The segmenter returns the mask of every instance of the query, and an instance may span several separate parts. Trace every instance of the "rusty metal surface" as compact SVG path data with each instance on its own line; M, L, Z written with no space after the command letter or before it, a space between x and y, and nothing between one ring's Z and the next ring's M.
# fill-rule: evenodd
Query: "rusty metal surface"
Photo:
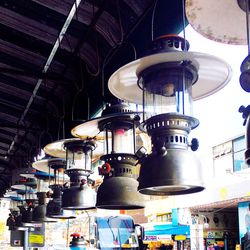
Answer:
M186 15L189 23L196 31L202 35L207 38L221 43L239 45L247 44L246 21L246 15L244 11L239 7L236 0L209 0L211 1L203 0L186 0Z

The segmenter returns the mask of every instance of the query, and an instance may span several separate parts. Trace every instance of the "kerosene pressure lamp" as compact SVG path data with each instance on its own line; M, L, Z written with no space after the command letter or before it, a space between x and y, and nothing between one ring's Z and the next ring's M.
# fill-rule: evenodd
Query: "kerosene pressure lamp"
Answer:
M64 210L62 207L62 202L63 186L66 181L68 181L68 176L64 174L64 170L66 169L66 160L61 158L50 158L48 162L49 172L53 172L54 177L52 181L54 182L49 186L52 191L50 195L50 199L47 205L46 210L46 217L58 219L72 219L76 218L76 217L71 210Z
M63 157L66 161L66 168L65 173L70 177L69 183L65 184L63 188L62 201L62 208L66 210L82 210L91 209L95 208L96 202L96 192L92 186L93 182L88 177L93 173L92 164L92 158L93 152L96 147L96 143L94 139L87 138L83 140L78 138L72 138L70 139L60 140L47 145L43 150L48 154L57 157Z
M34 173L37 180L37 193L38 205L35 206L33 212L32 216L32 220L35 222L56 222L56 220L49 218L46 217L46 207L49 200L48 194L49 190L49 186L50 180L54 177L53 174L48 173L46 172L38 171ZM48 164L48 160L49 159L46 158L39 160L32 163L32 167L35 169L38 169L40 165L45 165L47 168Z
M140 117L137 112L133 112L126 103L119 100L116 100L110 104L107 104L101 116L88 121L72 129L72 134L77 137L95 136L100 140L104 140L104 152L100 159L103 163L99 170L99 174L103 176L103 181L97 191L97 208L110 209L138 209L144 207L144 200L141 194L137 191L138 183L137 181L139 170L137 163L139 158L135 155L136 143L136 129L139 124Z
M36 192L37 184L37 180L36 180L34 172L29 171L31 172L27 173L20 173L20 180L15 184L10 187L18 194L22 196L24 200L23 203L18 205L20 213L17 220L20 228L21 227L30 226L32 223L32 221L34 205L37 200Z
M231 69L229 65L219 58L202 53L188 52L189 45L188 41L176 35L166 35L158 38L154 40L145 56L122 67L115 72L110 78L108 84L110 92L118 98L130 102L143 105L144 116L144 120L140 127L151 137L152 147L152 153L146 155L140 159L141 167L140 169L138 190L143 194L150 195L171 195L192 193L202 191L204 187L201 170L201 164L193 152L189 148L195 151L198 147L198 143L197 139L193 139L191 143L188 140L188 136L191 130L197 127L199 122L196 118L192 117L192 101L205 97L221 89L230 80L231 74Z

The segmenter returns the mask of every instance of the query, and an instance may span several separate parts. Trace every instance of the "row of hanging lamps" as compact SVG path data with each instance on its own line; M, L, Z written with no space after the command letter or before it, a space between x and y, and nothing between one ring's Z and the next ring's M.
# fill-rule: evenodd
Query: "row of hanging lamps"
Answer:
M151 137L152 147L152 153L141 158L141 164L138 189L142 194L151 195L172 195L192 193L202 191L204 186L201 174L201 164L190 149L195 150L199 147L197 139L193 139L191 145L188 140L188 136L191 130L198 126L199 122L196 118L192 117L192 101L203 98L212 94L224 87L231 78L231 68L227 63L216 57L204 53L188 52L189 45L186 39L180 37L175 35L166 35L153 40L145 56L122 67L115 72L109 79L108 86L111 93L118 98L129 102L143 105L144 115L144 120L141 127Z
M97 138L102 136L104 140L105 153L99 158L104 163L99 169L99 174L103 177L103 181L97 191L97 198L96 207L104 209L138 209L144 207L144 200L141 194L137 193L137 188L138 184L137 180L138 174L137 156L135 155L136 143L136 129L139 124L140 117L137 112L130 111L128 104L116 99L116 101L107 105L103 111L101 116L90 120L73 128L71 132L73 136L83 138L90 135L93 136L98 135Z
M249 19L250 5L249 0L239 0L235 1L219 0L221 1L214 0L210 1L198 0L186 0L186 14L189 22L196 31L207 38L218 42L226 44L243 45L248 44L248 54L242 62L240 69L241 73L239 80L242 88L245 92L250 92L250 36ZM244 125L246 125L246 143L245 160L247 164L250 164L250 123L249 119L250 111L250 104L246 107L242 106L238 109L242 114L244 121Z
M82 140L78 138L72 138L54 142L46 145L44 149L47 154L57 157L58 156L65 158L66 162L66 168L65 173L70 177L69 185L64 185L62 197L62 208L66 210L80 210L91 209L95 207L96 201L96 193L92 186L91 181L88 177L93 173L92 164L92 158L93 152L96 147L96 143L94 139L86 139Z

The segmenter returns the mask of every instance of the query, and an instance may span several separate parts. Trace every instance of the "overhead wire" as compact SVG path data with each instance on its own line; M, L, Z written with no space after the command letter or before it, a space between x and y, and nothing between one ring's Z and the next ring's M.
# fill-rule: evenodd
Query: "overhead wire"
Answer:
M51 142L53 141L53 137L49 132L49 121L47 116L46 123L46 128L47 126L46 130L42 131L39 135L38 142L38 149L41 150L42 150L41 145L42 141L41 141L43 136L46 135L49 137L49 141Z
M185 32L186 26L186 21L185 6L185 0L182 0L182 22L183 28L182 26L183 30L184 46L184 51L187 51L187 47L186 34L186 30Z
M105 57L103 61L101 73L101 88L102 106L102 110L104 109L105 101L105 75L104 71L105 67L109 61L108 60L112 58L113 54L114 51L118 49L116 48L111 49L109 52ZM137 54L135 46L132 43L128 42L122 42L124 43L120 44L118 48L119 49L125 45L127 45L131 46L132 49L134 54L134 60L138 59L137 58Z
M94 77L98 76L100 72L100 58L99 53L98 42L97 35L96 24L94 25L95 37L95 49L97 60L97 71L95 72L91 72L91 70L90 70L88 65L86 63L86 69L89 74ZM94 1L92 5L93 21L95 17L95 8Z
M153 42L154 38L154 23L155 19L154 21L155 17L155 13L158 1L159 0L155 0L155 1L152 13L151 22L151 38Z
M116 5L118 16L119 27L120 29L121 37L120 41L116 42L116 45L121 45L123 43L124 39L124 35L122 21L120 7L120 0L116 0Z
M79 58L79 64L81 80L81 85L79 88L78 84L75 84L77 89L77 91L74 97L72 102L71 117L72 121L75 121L74 115L74 111L77 99L77 97L78 97L80 93L84 91L84 78L82 65L81 58ZM89 119L90 107L90 102L88 92L89 91L85 90L85 92L87 96L87 108L88 108L87 112L87 116ZM86 87L85 85L85 89L88 89Z
M63 110L61 117L59 118L58 127L58 132L57 137L59 141L60 138L60 132L62 127L62 138L60 139L65 139L65 125L64 121L65 115L65 101L63 97L62 105L63 103L62 107L63 105L63 109L62 112Z

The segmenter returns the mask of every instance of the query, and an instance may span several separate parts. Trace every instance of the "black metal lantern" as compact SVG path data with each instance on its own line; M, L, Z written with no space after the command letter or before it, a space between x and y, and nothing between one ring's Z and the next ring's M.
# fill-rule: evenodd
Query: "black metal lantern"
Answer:
M51 143L47 145L44 149L47 154L54 156L59 156L66 159L66 168L65 173L70 177L69 185L67 184L64 185L62 197L62 208L66 210L83 210L95 208L96 200L96 192L92 187L92 183L89 177L93 172L92 167L92 153L96 147L96 143L94 139L86 139L84 140L76 138L72 138Z
M26 204L26 206L24 206L20 207L20 212L22 216L21 222L22 220L22 226L28 225L27 224L27 222L29 226L33 221L33 217L34 203L32 201L28 201L27 199Z
M77 140L65 142L64 146L66 150L66 154L67 168L66 173L70 178L70 187L64 189L62 200L62 206L64 209L75 210L75 209L80 210L90 209L95 208L96 204L96 194L95 190L91 187L91 183L89 182L88 177L93 173L92 166L92 153L96 146L95 140L89 139L84 140Z
M47 197L46 192L37 192L38 203L37 207L36 205L33 211L32 218L33 223L34 222L47 222L46 213L46 199Z
M37 181L34 175L34 173L22 173L20 174L21 178L17 183L11 186L12 189L16 190L15 192L20 196L22 196L22 200L23 200L20 205L20 202L17 206L19 209L19 214L16 218L17 230L21 229L22 231L23 227L30 226L32 222L34 204L37 200L36 191L37 185Z
M140 159L141 164L138 189L141 193L149 195L168 195L185 194L202 191L204 187L201 174L201 166L199 161L189 149L188 136L191 130L198 126L199 122L196 118L192 117L192 100L202 98L220 89L230 80L231 74L231 68L223 61L215 57L200 53L188 52L189 45L186 40L178 36L171 35L169 36L163 36L153 41L146 56L124 66L115 72L109 80L109 90L118 98L131 102L143 105L144 115L144 120L141 126L142 130L148 133L151 138L152 146L152 153ZM191 145L192 150L198 149L198 143L197 139L193 139Z
M58 219L72 219L77 218L73 215L73 211L65 210L62 208L62 204L63 184L65 183L66 179L64 176L64 170L66 167L66 162L64 159L58 158L52 158L48 160L49 171L52 171L54 174L54 183L48 187L51 187L52 193L50 196L50 200L47 205L46 210L46 217Z
M9 191L4 195L4 199L8 199L9 201L9 211L10 211L9 216L7 219L6 224L9 228L10 231L17 230L19 229L17 228L21 226L21 220L22 220L20 207L23 207L24 205L24 200L23 195L19 195L16 191Z
M48 200L49 182L51 181L49 180L53 178L53 175L49 173L49 174L45 172L41 172L37 171L36 173L35 171L35 176L37 179L37 193L36 193L38 201L38 204L35 204L32 216L32 221L35 222L55 222L57 221L46 217L46 207ZM44 159L39 161L33 162L32 166L36 169L36 166L41 164L43 165L45 161L46 163L48 159Z
M82 137L89 135L93 136L96 135L100 137L100 132L102 132L104 137L104 143L105 153L100 158L104 163L99 169L99 174L103 176L103 182L99 187L97 193L97 200L96 207L106 209L138 209L144 207L144 200L141 194L137 192L137 188L138 184L137 180L138 174L137 156L135 154L135 135L136 127L138 127L140 118L138 113L131 111L126 103L119 101L106 106L106 108L103 112L101 117L90 120L72 129L72 135Z

